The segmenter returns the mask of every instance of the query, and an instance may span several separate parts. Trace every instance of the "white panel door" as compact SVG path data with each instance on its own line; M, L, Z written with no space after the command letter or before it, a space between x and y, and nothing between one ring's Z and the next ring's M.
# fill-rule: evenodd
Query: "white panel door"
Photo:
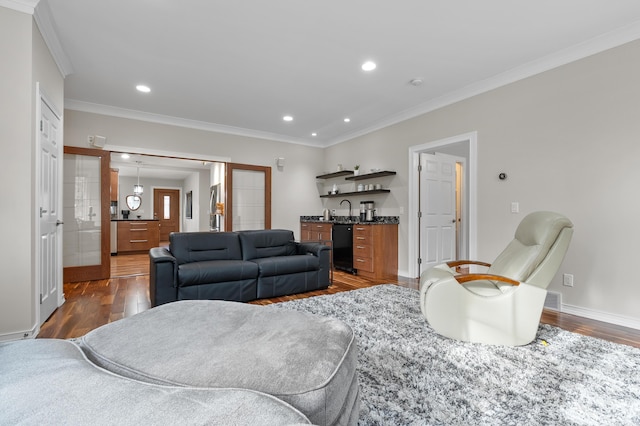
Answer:
M39 163L40 168L39 197L40 201L39 214L39 226L40 230L39 253L40 262L39 269L40 297L40 323L45 322L58 306L59 294L62 290L62 274L61 247L59 225L61 225L59 208L60 186L59 178L60 156L60 119L45 102L41 100L40 142Z
M420 256L421 260L420 272L440 263L455 260L456 250L456 157L440 154L424 154L420 155L421 170L420 175Z

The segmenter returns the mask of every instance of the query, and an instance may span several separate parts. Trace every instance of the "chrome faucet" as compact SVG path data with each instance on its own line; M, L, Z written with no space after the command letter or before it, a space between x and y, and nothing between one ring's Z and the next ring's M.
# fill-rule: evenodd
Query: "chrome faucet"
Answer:
M352 219L351 218L352 212L352 206L350 201L346 199L343 199L340 203L341 206L342 204L342 203L346 201L348 203L349 207L348 220Z

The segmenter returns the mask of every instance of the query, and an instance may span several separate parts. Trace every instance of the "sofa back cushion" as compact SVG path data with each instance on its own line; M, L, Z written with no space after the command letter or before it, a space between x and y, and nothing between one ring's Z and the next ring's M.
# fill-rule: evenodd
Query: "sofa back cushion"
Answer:
M294 239L293 231L287 230L257 230L255 231L242 231L238 232L239 238L241 243L243 260L247 260L270 257L295 255L297 251Z
M193 232L191 233L174 233L170 234L170 251L177 260L178 264L182 264L201 261L222 260L241 260L242 256L238 234L234 232Z

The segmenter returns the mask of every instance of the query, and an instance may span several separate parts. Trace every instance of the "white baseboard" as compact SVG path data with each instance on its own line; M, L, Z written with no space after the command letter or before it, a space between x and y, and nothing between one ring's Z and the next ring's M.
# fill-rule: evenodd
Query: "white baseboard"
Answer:
M561 312L608 323L640 330L640 319L628 317L626 316L599 311L562 303L561 308Z
M398 274L399 277L406 277L404 278L410 277L410 275L408 271L398 270L397 274Z
M39 326L35 326L30 330L21 331L10 333L0 335L0 342L4 342L24 339L35 338L39 330Z

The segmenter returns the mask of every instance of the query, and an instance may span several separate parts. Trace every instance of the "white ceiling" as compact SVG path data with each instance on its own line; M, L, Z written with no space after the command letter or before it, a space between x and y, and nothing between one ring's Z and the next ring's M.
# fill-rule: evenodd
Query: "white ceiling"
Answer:
M640 37L640 0L544 0L532 1L496 0L248 0L240 1L218 0L41 0L36 9L36 20L65 75L65 107L278 140L321 146L334 144L464 98ZM368 74L359 68L366 59L376 61L378 68ZM143 83L153 90L148 95L136 92L135 85ZM408 82L418 77L425 82L416 88ZM288 124L281 119L288 113L295 118Z

